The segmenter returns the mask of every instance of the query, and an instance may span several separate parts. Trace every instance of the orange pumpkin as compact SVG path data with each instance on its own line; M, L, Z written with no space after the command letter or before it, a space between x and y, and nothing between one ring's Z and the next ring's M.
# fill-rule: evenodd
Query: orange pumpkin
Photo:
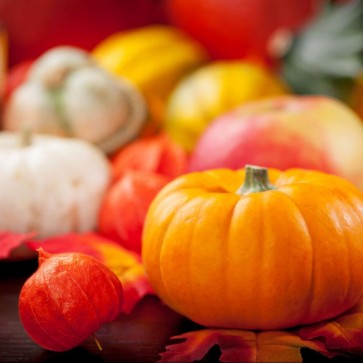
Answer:
M203 172L186 174L176 179L161 190L153 201L148 211L144 227L142 254L145 269L154 289L166 304L197 323L212 327L251 329L278 329L316 322L336 316L351 308L361 298L363 291L363 194L347 181L339 177L319 172L300 169L290 169L284 172L276 170L247 166L245 170L234 171L227 169L220 169Z

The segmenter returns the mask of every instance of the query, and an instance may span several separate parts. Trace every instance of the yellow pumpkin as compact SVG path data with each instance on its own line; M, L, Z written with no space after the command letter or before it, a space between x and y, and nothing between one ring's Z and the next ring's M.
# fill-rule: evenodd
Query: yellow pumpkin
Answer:
M339 315L354 306L363 295L363 194L346 180L329 174L301 169L290 169L284 172L276 170L247 166L245 170L233 171L226 168L182 175L164 187L152 202L146 217L143 236L142 257L145 269L153 288L166 304L199 324L211 327L234 328L260 330L288 328L320 321Z
M277 75L260 65L245 61L217 61L205 65L183 79L172 92L167 105L164 126L167 131L175 141L179 143L188 151L192 151L201 134L214 118L238 106L250 101L288 93L287 88Z
M158 117L162 117L164 102L178 81L189 72L207 61L207 56L203 48L197 43L178 29L165 25L153 25L113 34L102 41L92 50L92 55L98 63L113 74L127 78L142 92L149 102L151 111L158 109Z

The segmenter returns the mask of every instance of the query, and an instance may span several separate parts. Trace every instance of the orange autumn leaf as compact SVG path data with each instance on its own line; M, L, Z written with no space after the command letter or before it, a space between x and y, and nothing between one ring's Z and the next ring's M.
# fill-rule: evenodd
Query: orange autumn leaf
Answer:
M344 353L351 353L363 355L363 298L355 307L344 314L334 319L327 321L306 326L299 329L297 333L303 339L308 339L314 341L323 341L327 349L336 351L337 350Z
M140 256L135 253L129 251L118 244L95 233L69 233L71 234L62 235L38 241L31 241L27 243L28 247L34 250L41 247L48 253L80 252L90 255L100 260L116 274L122 283L124 292L124 298L123 313L130 313L139 300L148 294L153 294L153 291L144 272L141 262Z
M289 332L279 331L267 331L258 333L250 331L238 330L207 329L187 333L172 337L172 339L183 339L184 341L178 344L173 344L166 347L166 351L160 354L161 358L158 362L193 362L202 359L209 351L213 346L218 345L221 351L219 362L302 362L302 357L300 353L301 348L309 348L330 357L335 356L325 349L322 343L305 340L294 334Z

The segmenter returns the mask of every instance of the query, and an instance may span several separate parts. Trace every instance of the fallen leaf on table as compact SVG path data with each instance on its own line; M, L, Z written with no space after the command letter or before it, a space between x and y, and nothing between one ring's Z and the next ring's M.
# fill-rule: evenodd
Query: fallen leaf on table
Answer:
M36 232L24 233L18 233L7 231L0 231L0 259L5 259L9 258L12 252L16 249L23 246L26 241L28 241L36 236Z
M28 247L34 250L40 247L47 252L52 253L79 252L91 255L100 260L114 272L115 272L123 284L124 296L124 300L123 313L130 313L134 307L145 295L154 293L144 272L140 256L124 248L120 245L95 233L85 233L81 234L75 233L62 235L41 240L42 241L31 241L27 243Z
M355 307L344 314L334 319L327 321L303 327L296 332L303 339L308 339L312 341L319 341L324 342L326 348L332 350L337 350L341 352L360 354L363 355L363 300L361 300Z
M184 341L178 344L174 344L166 346L166 352L161 353L161 360L158 362L193 362L197 360L201 360L209 351L213 346L218 345L221 351L220 362L302 362L302 357L300 353L301 348L309 348L328 356L334 356L334 354L327 351L322 343L305 340L290 332L280 331L255 332L240 330L206 329L186 333L178 336L173 337L170 339L183 339Z

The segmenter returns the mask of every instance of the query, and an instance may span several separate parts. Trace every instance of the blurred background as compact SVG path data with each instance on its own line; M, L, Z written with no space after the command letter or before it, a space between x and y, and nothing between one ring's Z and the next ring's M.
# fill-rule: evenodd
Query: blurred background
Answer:
M281 95L325 95L341 102L359 117L363 118L363 0L200 0L196 2L185 0L0 0L1 46L1 127L5 130L18 131L25 124L37 132L66 136L70 134L52 121L61 119L73 127L73 135L100 145L109 156L136 138L165 132L190 155L204 131L218 117L249 102ZM108 103L115 93L102 80L95 82L95 77L71 82L73 71L90 62L124 85L128 84L133 90L132 97L128 92L122 101L124 107L112 108L112 117L99 106L93 110L95 122L87 124L84 120L91 117L85 110L91 105L102 101L102 97L82 93L87 87L109 95ZM130 113L124 111L136 92L139 97L136 121L129 121ZM50 90L61 90L62 97L52 97L52 103L46 102ZM65 99L74 99L75 105L65 107ZM128 133L120 133L120 125L128 125ZM110 139L109 135L117 131L118 136ZM267 166L279 166L279 162Z

